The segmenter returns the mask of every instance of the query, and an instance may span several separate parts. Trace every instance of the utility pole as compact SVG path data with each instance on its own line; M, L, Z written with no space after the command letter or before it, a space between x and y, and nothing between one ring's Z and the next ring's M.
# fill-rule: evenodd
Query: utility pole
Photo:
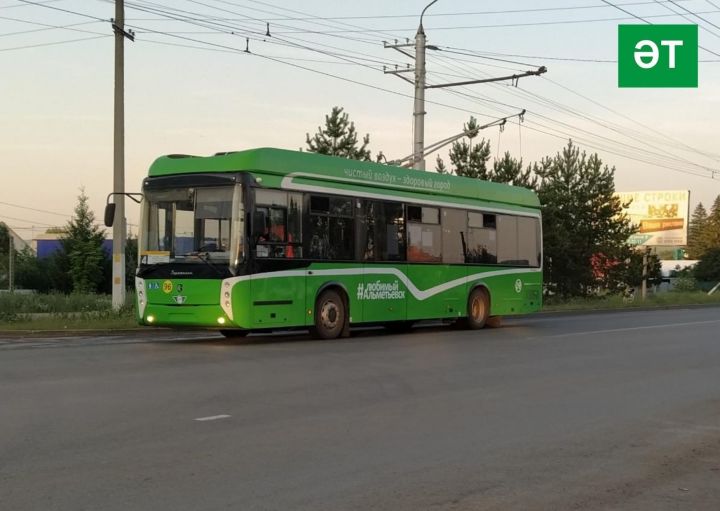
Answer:
M115 71L114 94L114 147L113 188L116 206L113 227L112 289L112 306L116 310L124 306L126 293L125 274L125 247L126 239L124 169L124 39L127 38L134 42L134 34L124 30L124 0L115 0L115 17L112 21L112 26L115 36Z
M423 156L424 144L424 133L425 99L425 82L426 76L425 61L426 39L422 23L422 14L421 19L416 35L415 44L415 84L413 117L414 121L414 131L413 154L415 155L413 161L413 168L417 170L425 170L425 160Z
M649 270L648 266L649 264L649 257L651 249L649 246L645 247L645 251L643 255L642 285L641 290L641 300L645 301L647 294L647 281Z
M9 254L8 277L8 289L10 293L14 293L14 241L13 234L9 231Z
M422 11L419 24L414 43L406 39L405 43L394 42L394 44L383 43L385 48L392 48L415 60L415 67L411 68L388 70L384 68L384 74L393 74L414 85L413 136L413 149L412 168L419 170L425 170L424 124L425 110L425 90L431 88L440 88L507 80L512 80L515 85L521 77L543 74L548 70L543 66L534 71L527 72L501 77L442 84L426 85L426 49L440 50L437 46L428 45L422 22L423 16L427 9L438 0L433 0ZM401 74L413 72L416 80L412 81ZM402 49L414 46L414 55Z

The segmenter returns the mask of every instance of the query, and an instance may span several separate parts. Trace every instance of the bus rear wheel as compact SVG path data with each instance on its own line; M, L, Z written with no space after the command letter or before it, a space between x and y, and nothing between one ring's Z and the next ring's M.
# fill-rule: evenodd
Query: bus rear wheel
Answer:
M334 339L340 336L345 328L347 317L346 307L343 299L337 291L331 289L322 292L316 301L314 327L312 331L313 335L322 339Z
M476 288L471 293L468 300L467 320L466 321L467 327L471 329L480 329L484 327L489 318L490 306L489 296L488 295L484 288Z

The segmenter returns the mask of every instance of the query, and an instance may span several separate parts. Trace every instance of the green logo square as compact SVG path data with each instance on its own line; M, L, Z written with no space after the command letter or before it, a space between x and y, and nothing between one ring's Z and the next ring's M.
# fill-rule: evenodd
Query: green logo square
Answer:
M618 87L698 87L698 25L618 25Z

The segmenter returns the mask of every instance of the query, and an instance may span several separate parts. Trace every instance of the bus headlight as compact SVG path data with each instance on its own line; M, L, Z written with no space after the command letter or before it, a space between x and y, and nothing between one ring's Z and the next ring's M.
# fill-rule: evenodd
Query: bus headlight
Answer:
M147 322L149 323L153 323L155 319L153 315L148 315L146 319Z
M218 324L223 325L225 324L225 320L226 321L224 317L219 317L217 320Z

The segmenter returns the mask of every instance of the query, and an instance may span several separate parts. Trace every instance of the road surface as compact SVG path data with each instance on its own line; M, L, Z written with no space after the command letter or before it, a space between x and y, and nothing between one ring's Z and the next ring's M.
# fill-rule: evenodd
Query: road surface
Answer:
M423 327L403 336L360 331L347 340L315 341L305 335L264 337L231 342L207 333L43 339L0 339L0 509L7 510L609 510L720 510L720 308L530 317L508 321L503 328L475 332Z

